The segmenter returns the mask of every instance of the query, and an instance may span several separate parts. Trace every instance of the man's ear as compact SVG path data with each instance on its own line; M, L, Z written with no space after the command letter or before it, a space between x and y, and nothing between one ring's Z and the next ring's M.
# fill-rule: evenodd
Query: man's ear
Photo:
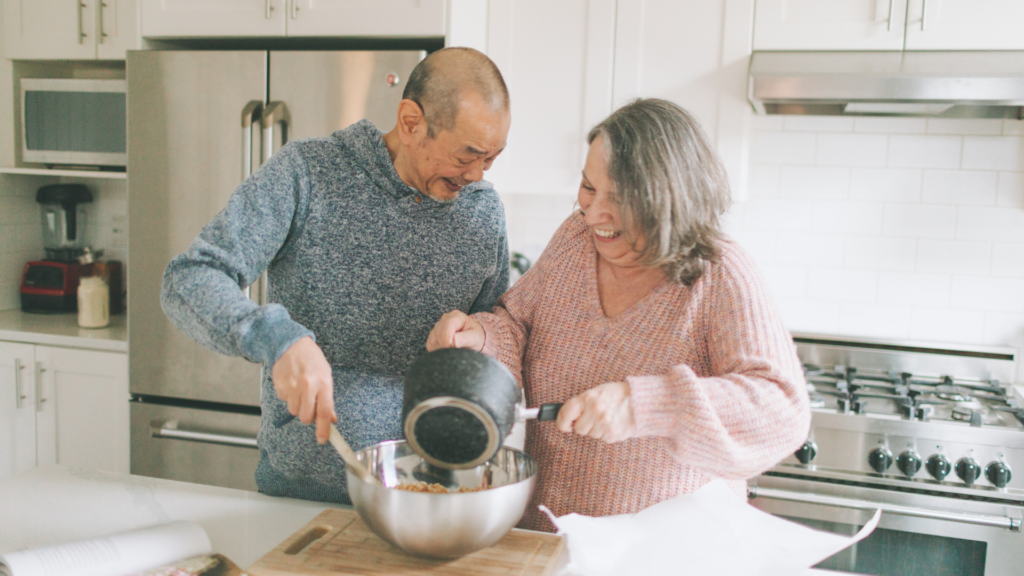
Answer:
M427 126L425 117L422 109L415 101L408 99L402 99L399 104L397 116L397 126L401 142L405 145L411 145L420 141L427 135Z

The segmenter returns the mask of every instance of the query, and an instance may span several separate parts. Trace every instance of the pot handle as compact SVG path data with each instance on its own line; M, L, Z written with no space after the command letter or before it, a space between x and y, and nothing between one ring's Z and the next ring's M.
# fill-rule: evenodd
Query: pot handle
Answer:
M517 420L522 420L535 419L539 421L554 421L557 417L559 411L563 404L561 403L542 404L539 408L526 408L520 410Z

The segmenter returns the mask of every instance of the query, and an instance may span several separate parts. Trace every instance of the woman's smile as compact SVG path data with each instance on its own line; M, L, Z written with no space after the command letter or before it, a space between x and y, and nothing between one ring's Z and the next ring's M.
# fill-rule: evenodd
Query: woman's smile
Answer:
M613 230L605 230L594 228L594 232L598 241L609 242L614 240L621 235L621 231Z

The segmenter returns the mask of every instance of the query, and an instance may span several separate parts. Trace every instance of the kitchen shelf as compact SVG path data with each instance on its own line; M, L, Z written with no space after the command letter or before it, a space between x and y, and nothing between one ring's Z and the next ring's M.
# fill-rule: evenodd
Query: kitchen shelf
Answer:
M76 170L68 169L64 170L52 169L26 168L6 167L0 167L0 174L11 174L62 177L92 178L99 179L127 179L127 172Z

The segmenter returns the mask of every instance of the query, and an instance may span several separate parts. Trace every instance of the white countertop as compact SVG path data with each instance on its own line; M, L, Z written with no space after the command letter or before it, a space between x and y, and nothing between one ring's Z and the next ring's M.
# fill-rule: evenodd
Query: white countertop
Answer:
M224 555L243 568L250 565L292 534L326 508L342 506L284 498L271 497L252 492L144 477L54 466L45 466L0 480L0 553L31 547L62 543L174 520L189 520L199 523L208 534L214 551ZM827 571L809 570L804 576L839 574Z
M77 321L77 313L51 314L33 314L25 313L18 309L0 311L0 341L7 341L117 352L127 352L127 319L125 314L112 316L109 327L95 329L79 328Z

